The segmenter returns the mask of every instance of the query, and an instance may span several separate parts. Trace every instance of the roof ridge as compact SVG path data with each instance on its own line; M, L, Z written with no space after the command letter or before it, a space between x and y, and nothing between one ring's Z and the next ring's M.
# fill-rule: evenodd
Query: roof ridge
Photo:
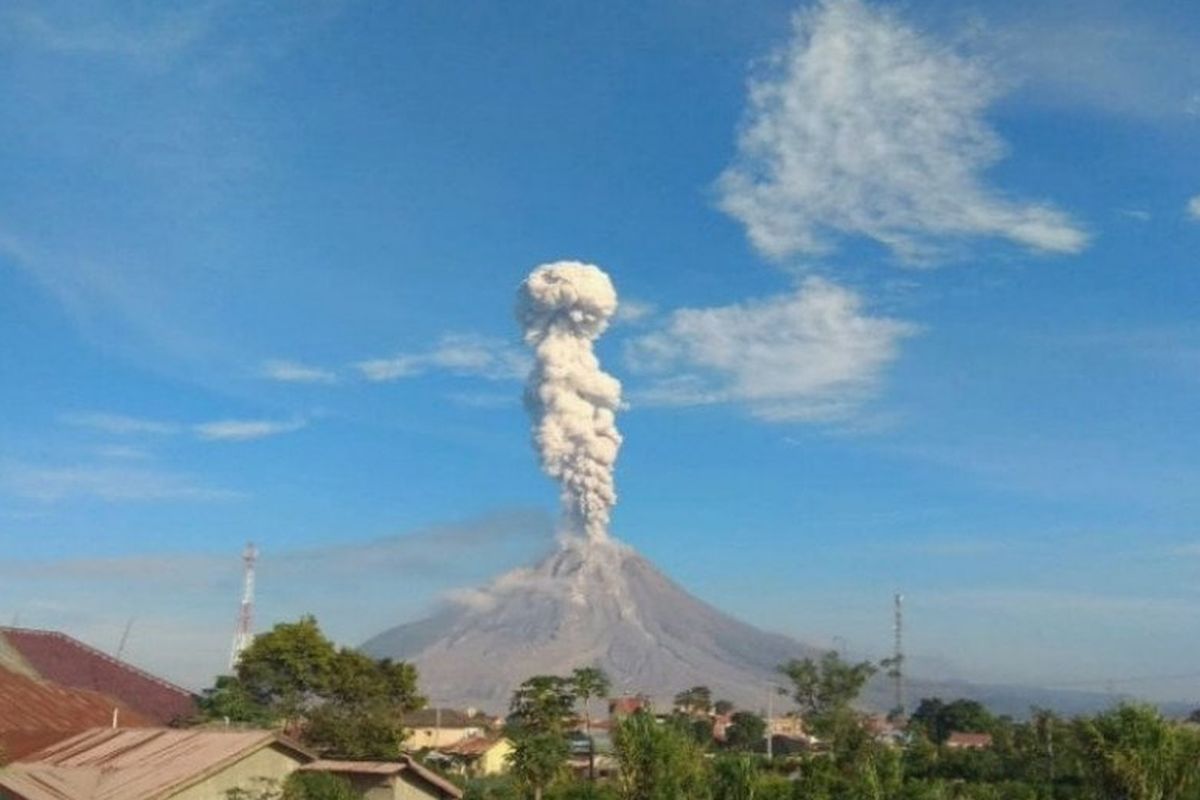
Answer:
M195 693L170 681L166 680L130 663L109 654L75 637L60 631L9 626L0 626L0 634L15 633L28 634L63 640L76 646L110 663L128 670L142 677L163 687L183 694L190 698L195 698Z

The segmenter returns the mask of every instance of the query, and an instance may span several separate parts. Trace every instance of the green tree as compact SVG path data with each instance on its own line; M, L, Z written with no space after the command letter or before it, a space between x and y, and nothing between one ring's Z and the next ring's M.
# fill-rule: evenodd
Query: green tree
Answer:
M712 707L712 699L711 690L706 686L696 686L679 693L674 697L674 706L680 712L691 715L701 715L708 714Z
M909 721L910 728L920 728L930 740L939 746L943 744L952 732L994 732L998 725L998 719L979 702L967 699L957 699L949 703L944 702L938 697L922 699Z
M709 796L709 781L703 751L686 733L675 726L661 724L650 714L640 711L619 721L614 732L614 746L619 765L618 789L622 800L703 800Z
M515 738L513 748L508 757L511 771L520 782L531 790L534 800L541 800L545 789L563 775L569 752L569 746L566 738L560 733L546 732L538 733L527 729Z
M1164 719L1156 709L1148 706L1123 705L1108 712L1077 722L1077 733L1084 748L1086 773L1090 787L1097 797L1107 800L1175 800L1194 799L1200 792L1200 734Z
M778 669L792 682L792 697L799 707L807 728L820 738L835 740L849 734L851 728L859 728L859 720L851 707L868 680L876 673L876 667L868 661L852 664L842 661L837 652L831 651L824 654L818 662L811 659L791 660Z
M588 772L589 780L595 780L595 744L592 732L592 723L590 709L590 703L593 698L604 698L610 690L611 683L606 673L598 667L583 667L575 669L571 677L571 686L574 696L582 705L584 715L585 729L589 747L588 759Z
M728 748L740 751L755 751L762 747L765 738L767 725L765 720L756 713L745 711L740 711L733 714L729 725L726 729L725 742Z
M734 710L735 706L730 700L720 699L714 703L713 708L714 713L722 716L728 714Z
M362 800L362 795L355 791L350 782L340 776L328 773L316 772L293 772L284 782L281 800Z
M756 800L758 786L760 779L758 764L753 758L744 755L719 757L713 762L712 791L713 800Z
M323 635L314 617L308 616L295 623L282 623L256 638L239 659L236 676L222 676L201 701L201 713L205 719L223 719L259 725L282 724L285 728L298 730L301 740L324 755L351 758L395 758L405 734L399 722L404 714L422 707L425 701L418 691L416 670L412 665L387 659L376 660L349 648L339 649Z
M509 730L514 745L509 757L511 770L520 783L531 790L536 800L540 800L547 787L563 775L570 750L566 735L571 725L576 695L571 679L553 675L542 675L529 678L516 689L510 703Z

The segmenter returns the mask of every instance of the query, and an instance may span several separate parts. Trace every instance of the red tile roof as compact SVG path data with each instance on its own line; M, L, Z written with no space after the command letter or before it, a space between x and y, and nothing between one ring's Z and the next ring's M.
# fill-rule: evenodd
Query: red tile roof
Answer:
M5 627L0 627L0 638L41 678L66 687L97 692L119 700L122 704L161 725L168 725L194 715L196 711L195 699L192 693L59 632Z
M155 721L111 698L95 692L65 687L0 668L0 751L0 763L21 758L89 728L112 725L114 708L118 709L118 723L124 727L141 727L155 725Z

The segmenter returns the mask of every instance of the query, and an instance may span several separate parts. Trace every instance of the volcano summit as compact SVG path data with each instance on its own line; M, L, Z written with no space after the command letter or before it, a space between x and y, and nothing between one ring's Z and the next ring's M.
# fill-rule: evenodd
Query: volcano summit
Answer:
M534 674L568 674L574 667L598 665L610 675L615 692L641 692L661 701L692 685L708 685L716 696L729 699L743 707L756 708L764 704L768 685L779 680L775 667L791 658L812 655L817 651L784 636L764 632L727 615L687 593L630 548L616 540L565 537L557 550L536 566L511 571L483 589L460 594L441 611L424 620L395 627L371 639L363 647L371 656L410 660L419 667L424 691L438 703L503 710L516 686Z

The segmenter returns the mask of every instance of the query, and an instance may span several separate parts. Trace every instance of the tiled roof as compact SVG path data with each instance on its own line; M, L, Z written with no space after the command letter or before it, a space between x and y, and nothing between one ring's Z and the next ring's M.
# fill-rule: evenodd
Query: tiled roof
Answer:
M18 628L0 627L1 648L20 657L20 662L42 678L65 687L88 690L108 695L160 725L166 725L193 716L196 711L195 699L191 692L117 659L62 633Z
M276 746L291 752L297 760L307 762L313 758L308 752L270 731L224 731L148 728L123 730L95 729L63 741L7 767L0 775L0 787L24 800L149 800L163 797L203 779L265 747Z
M140 714L114 699L96 692L65 687L0 668L0 751L0 763L21 758L56 742L91 728L112 725L114 709L118 711L118 724L127 727L155 726L156 721Z

